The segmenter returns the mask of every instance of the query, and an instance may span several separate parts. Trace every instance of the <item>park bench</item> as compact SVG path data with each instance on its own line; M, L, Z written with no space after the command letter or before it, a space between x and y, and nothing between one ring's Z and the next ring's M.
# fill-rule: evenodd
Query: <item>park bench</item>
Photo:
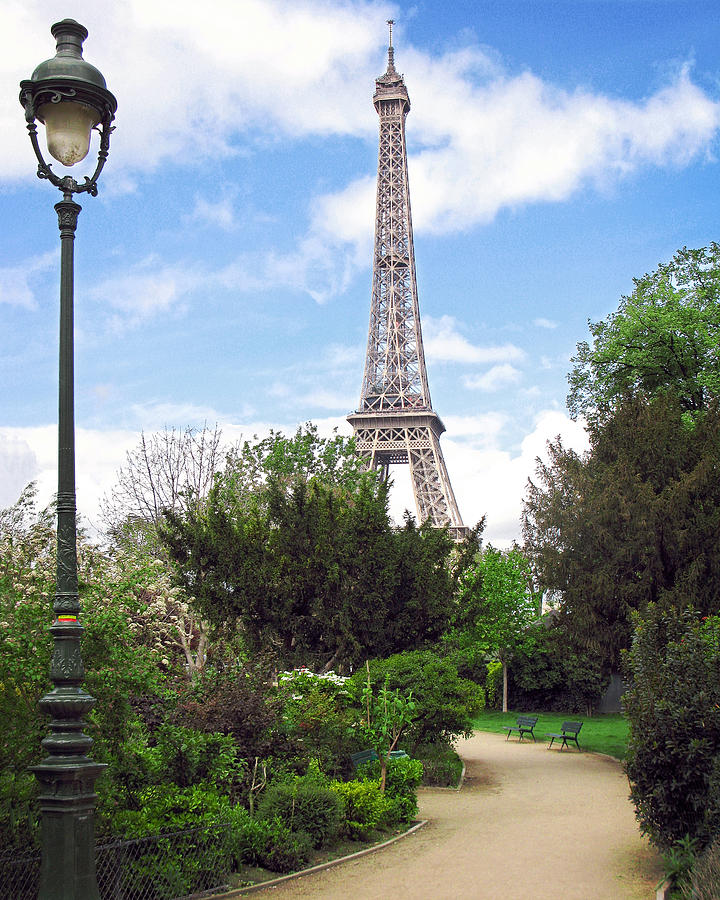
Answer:
M548 748L549 750L556 739L561 741L560 750L568 746L569 741L573 741L579 750L578 735L583 723L579 722L566 721L562 723L561 733L546 733L546 736L551 738Z
M377 760L378 758L377 752L373 749L368 749L350 755L353 765L356 769L366 763ZM408 754L402 750L398 750L389 752L389 759L408 758Z
M520 741L523 739L523 735L528 734L532 737L534 742L536 739L533 730L538 720L538 716L519 716L515 726L504 726L502 727L508 731L506 738L506 742L512 733L518 732Z

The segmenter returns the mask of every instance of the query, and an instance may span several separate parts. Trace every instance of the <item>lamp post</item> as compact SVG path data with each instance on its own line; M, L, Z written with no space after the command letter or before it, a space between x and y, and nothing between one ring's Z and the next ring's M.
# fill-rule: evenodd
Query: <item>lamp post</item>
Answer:
M56 56L38 65L29 80L21 81L20 101L25 110L28 131L38 162L38 176L61 190L64 199L56 204L61 243L57 529L57 581L53 607L55 618L50 630L54 643L50 674L54 687L40 700L40 707L51 715L50 734L41 742L48 756L33 769L40 784L40 805L42 824L42 861L39 900L99 900L95 869L94 826L95 780L104 767L86 756L93 740L84 733L83 717L96 702L83 688L84 673L80 645L83 627L78 620L80 610L77 574L75 476L73 310L73 258L74 236L80 207L71 197L79 192L97 196L97 182L108 155L111 125L117 105L100 72L82 58L82 44L89 32L72 18L53 24L51 31L57 42ZM36 120L44 124L49 154L68 168L83 160L89 152L91 131L96 128L100 134L100 144L95 172L81 184L69 175L59 177L44 159L38 140Z

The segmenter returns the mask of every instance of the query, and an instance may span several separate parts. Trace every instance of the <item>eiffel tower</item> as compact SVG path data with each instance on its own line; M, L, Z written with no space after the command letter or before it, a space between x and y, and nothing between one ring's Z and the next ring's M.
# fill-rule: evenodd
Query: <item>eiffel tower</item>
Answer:
M387 478L390 464L409 464L419 521L447 527L456 540L462 539L469 530L463 524L452 489L439 441L446 428L432 408L423 348L416 278L405 137L405 119L410 108L409 96L402 76L395 70L392 37L393 20L389 20L390 34L387 71L377 79L373 100L380 122L372 294L367 352L359 409L346 418L354 430L358 453L367 458L369 467L379 469Z

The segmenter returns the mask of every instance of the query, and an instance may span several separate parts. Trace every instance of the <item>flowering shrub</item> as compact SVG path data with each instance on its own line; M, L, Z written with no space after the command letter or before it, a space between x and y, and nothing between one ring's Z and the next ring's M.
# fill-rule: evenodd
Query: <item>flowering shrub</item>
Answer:
M285 726L289 734L301 741L302 752L306 759L313 758L319 761L321 768L331 776L343 775L347 770L350 754L358 749L357 739L352 733L353 715L350 709L349 696L344 686L348 679L331 672L324 674L315 674L305 668L291 672L282 672L278 677L279 690L284 703L284 714Z

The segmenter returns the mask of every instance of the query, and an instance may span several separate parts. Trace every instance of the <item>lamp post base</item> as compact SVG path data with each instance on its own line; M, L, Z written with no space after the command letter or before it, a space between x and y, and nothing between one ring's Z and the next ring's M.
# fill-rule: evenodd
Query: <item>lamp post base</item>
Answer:
M106 766L87 760L69 759L65 762L57 758L32 767L41 787L39 801L42 818L42 843L44 849L40 879L39 900L100 900L95 868L94 810L96 797L94 790L95 780Z

